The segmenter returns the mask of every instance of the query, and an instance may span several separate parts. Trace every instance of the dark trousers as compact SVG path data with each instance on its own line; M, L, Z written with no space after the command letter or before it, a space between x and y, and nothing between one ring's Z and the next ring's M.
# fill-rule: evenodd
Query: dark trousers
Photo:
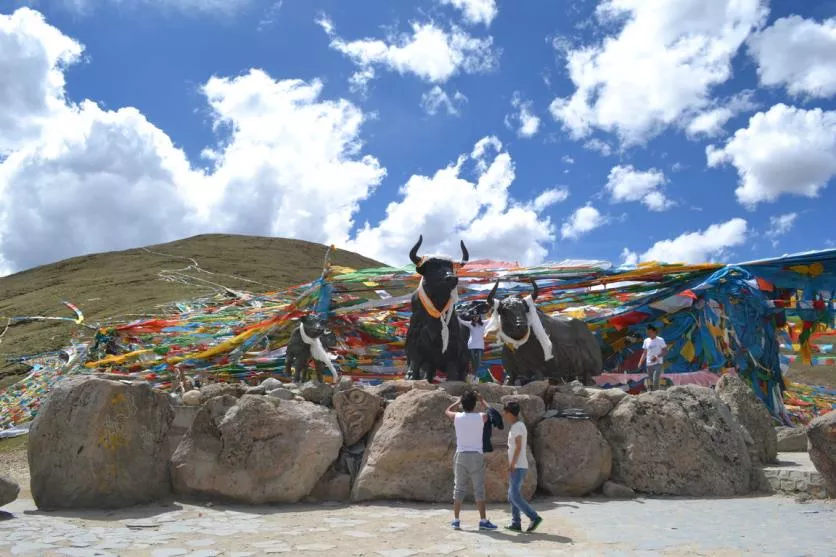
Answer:
M483 353L483 349L470 349L471 369L471 373L477 376L480 367Z

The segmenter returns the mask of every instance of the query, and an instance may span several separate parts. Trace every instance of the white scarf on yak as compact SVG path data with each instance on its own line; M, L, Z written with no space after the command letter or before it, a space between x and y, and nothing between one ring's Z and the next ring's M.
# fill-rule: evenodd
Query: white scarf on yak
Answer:
M455 312L455 306L458 301L458 290L455 286L451 291L450 298L446 306L440 310L436 308L424 289L424 279L422 278L417 291L419 299L427 313L432 317L439 319L441 327L442 353L446 353L449 342L449 324Z
M329 355L322 345L321 340L319 337L312 338L307 335L304 329L304 326L300 324L299 329L303 342L311 348L311 355L314 359L327 365L334 379L335 383L339 381L339 375L334 367Z
M515 350L527 342L532 331L542 347L546 361L553 359L552 344L538 316L536 307L530 295L523 299L527 307L528 330L522 339L514 339L506 335L503 331L499 309L500 300L493 299L493 312L491 318L485 331L485 335L496 332L498 339L504 344Z

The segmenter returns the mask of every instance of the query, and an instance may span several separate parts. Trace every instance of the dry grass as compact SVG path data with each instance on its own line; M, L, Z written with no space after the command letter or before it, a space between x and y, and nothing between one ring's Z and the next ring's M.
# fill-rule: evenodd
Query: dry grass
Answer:
M187 268L193 258L205 272L194 269L186 271L189 276L206 280L234 289L262 292L280 289L313 280L321 274L326 248L322 245L298 240L230 235L203 235L179 241L137 249L78 257L0 278L0 317L44 315L73 316L60 302L65 299L81 308L87 321L93 323L104 319L133 320L140 314L160 314L164 305L212 294L212 286L193 286L160 280L160 271ZM35 322L10 328L0 343L0 381L7 383L24 370L19 366L5 364L5 358L56 350L67 345L79 327L67 322ZM377 267L380 263L350 252L338 250L331 259L334 264L356 268Z

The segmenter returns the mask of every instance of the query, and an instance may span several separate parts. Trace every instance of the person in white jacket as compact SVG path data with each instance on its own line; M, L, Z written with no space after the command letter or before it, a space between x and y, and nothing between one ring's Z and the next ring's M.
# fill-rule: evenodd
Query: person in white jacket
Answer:
M484 343L485 325L479 315L474 315L470 321L459 318L460 323L464 326L469 329L469 333L468 348L470 352L471 360L471 374L477 377L481 363L484 350Z

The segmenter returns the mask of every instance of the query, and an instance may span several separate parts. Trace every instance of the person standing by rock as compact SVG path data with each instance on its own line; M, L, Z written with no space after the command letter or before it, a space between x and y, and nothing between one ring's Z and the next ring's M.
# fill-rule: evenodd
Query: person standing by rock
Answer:
M521 519L521 513L525 514L531 522L526 532L534 532L543 520L525 499L521 492L523 482L528 471L527 450L527 430L525 424L519 419L520 409L519 403L515 401L508 401L503 408L504 420L510 424L508 439L508 456L509 460L508 475L509 482L508 499L511 506L512 516L512 522L506 529L517 532L522 532Z
M642 346L643 350L638 366L640 368L646 362L648 377L650 384L649 390L654 391L659 389L661 381L664 358L668 351L668 348L663 338L658 335L657 328L652 324L647 326L647 338L645 338Z
M478 377L485 345L484 343L485 327L484 323L479 315L474 315L470 321L459 319L460 323L469 330L468 348L470 355L471 373L474 377L474 381L478 381Z
M488 417L485 412L475 412L477 400L482 410L488 409L484 397L469 389L462 397L447 408L445 414L454 421L457 444L457 448L454 459L454 517L450 525L456 530L461 530L460 514L462 502L467 490L467 482L472 483L475 501L480 515L479 530L493 530L497 528L486 516L485 493L485 460L483 452L483 428ZM459 412L453 410L460 404L463 411Z

